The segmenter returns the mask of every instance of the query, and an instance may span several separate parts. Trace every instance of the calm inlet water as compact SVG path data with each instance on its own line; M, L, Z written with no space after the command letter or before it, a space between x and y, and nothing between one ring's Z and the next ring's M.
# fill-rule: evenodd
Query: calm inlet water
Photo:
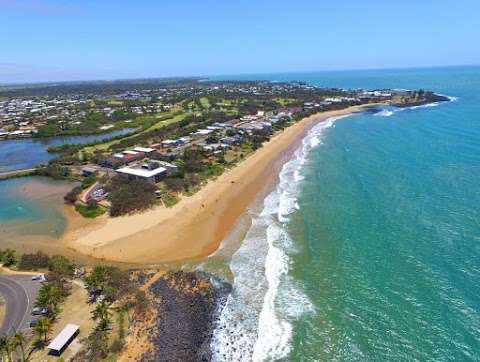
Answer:
M34 138L28 139L6 140L0 141L0 173L22 169L28 169L47 162L58 155L47 151L49 147L67 144L85 144L109 139L120 135L124 135L132 132L132 129L123 129L121 130L96 135L80 136L69 136L46 138Z
M70 183L58 182L44 178L34 177L26 177L16 179L0 180L0 241L11 240L23 235L45 235L57 237L63 233L66 221L62 212L63 196L74 186ZM32 168L57 156L47 151L48 147L71 143L82 144L108 139L120 135L130 133L132 129L121 130L98 135L48 138L49 139L25 139L0 141L0 173L16 170Z
M62 212L63 200L63 196L73 187L73 183L57 181L42 177L25 177L13 179L0 181L0 249L2 241L6 241L10 242L17 237L25 235L47 235L51 237L57 237L61 235L65 228L66 220Z
M330 121L315 127L306 138L294 157L283 168L277 188L265 200L263 210L253 217L253 224L240 248L229 264L235 276L234 290L222 314L213 344L216 361L476 361L480 358L480 67L412 70L261 75L244 77L249 79L303 80L313 84L350 88L425 88L457 98L449 103L399 110L389 108L375 114L367 113Z

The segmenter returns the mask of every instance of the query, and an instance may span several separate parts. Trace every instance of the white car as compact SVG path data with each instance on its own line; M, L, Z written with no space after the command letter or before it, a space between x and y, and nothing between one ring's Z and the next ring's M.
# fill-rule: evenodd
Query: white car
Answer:
M32 281L36 281L45 282L46 280L45 276L43 275L36 275L31 278Z

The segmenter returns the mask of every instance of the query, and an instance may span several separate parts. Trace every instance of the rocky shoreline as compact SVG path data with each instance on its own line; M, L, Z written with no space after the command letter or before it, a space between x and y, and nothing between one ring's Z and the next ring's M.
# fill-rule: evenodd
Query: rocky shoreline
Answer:
M144 362L163 361L211 361L211 355L210 344L217 319L231 290L231 285L211 275L201 272L189 272L178 271L167 273L149 286L148 291L153 304L156 314L149 338L151 349L142 355L140 361Z
M421 106L428 104L442 102L448 102L452 100L449 97L442 95L437 94L433 92L427 91L428 92L423 92L421 97L417 98L409 99L404 102L396 102L392 103L393 106L401 108Z

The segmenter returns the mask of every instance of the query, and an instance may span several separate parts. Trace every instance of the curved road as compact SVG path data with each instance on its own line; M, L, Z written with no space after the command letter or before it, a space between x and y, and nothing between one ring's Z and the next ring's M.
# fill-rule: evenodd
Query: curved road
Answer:
M31 319L30 315L35 301L36 295L41 284L38 282L31 281L31 276L0 276L0 292L5 300L6 308L5 318L0 328L0 335L11 333L17 330L22 330L28 326Z

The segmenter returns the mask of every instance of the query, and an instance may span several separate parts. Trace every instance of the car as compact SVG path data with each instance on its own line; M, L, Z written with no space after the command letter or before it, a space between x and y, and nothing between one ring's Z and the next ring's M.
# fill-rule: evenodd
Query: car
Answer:
M29 324L30 328L32 328L36 326L38 324L39 320L38 319L34 319L32 320L31 320Z
M36 275L31 278L32 281L36 281L45 282L46 280L45 276L43 275Z
M36 307L32 309L32 315L46 315L47 313L47 309L43 308L40 308Z

